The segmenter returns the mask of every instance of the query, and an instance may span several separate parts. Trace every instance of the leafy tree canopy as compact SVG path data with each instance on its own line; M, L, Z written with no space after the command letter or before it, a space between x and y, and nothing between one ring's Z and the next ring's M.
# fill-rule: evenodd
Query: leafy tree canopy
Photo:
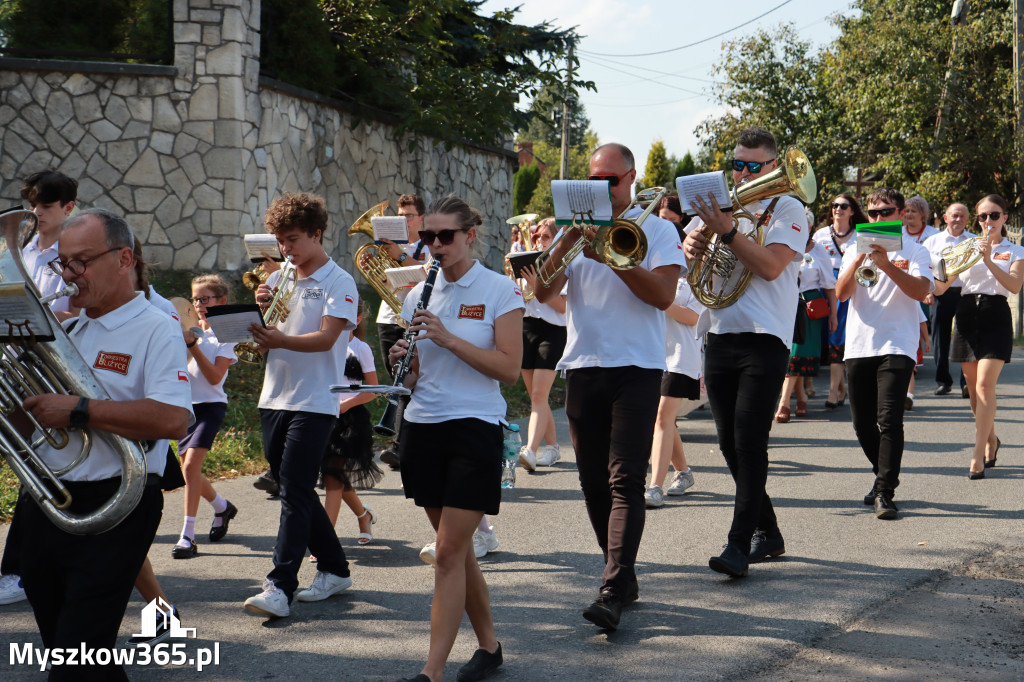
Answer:
M673 167L670 163L663 140L658 140L653 143L648 155L645 169L641 184L645 187L662 186L671 188L674 184Z

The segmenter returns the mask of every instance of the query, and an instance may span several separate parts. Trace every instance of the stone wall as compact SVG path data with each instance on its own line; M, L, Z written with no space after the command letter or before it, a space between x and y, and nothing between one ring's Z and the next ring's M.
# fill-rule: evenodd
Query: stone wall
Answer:
M269 202L285 191L311 191L325 197L331 217L330 231L325 240L329 253L351 272L353 254L366 238L345 236L348 226L369 206L406 192L418 192L427 200L451 192L462 196L484 213L485 221L479 256L491 267L499 268L506 247L504 218L511 214L513 153L460 146L447 150L428 139L416 139L410 153L407 140L395 139L388 124L367 121L354 127L352 118L328 99L259 77L259 0L174 0L175 64L164 66L0 59L0 205L18 204L21 181L32 172L52 166L78 180L80 205L107 207L126 216L146 248L147 257L162 266L182 270L239 271L246 267L241 235L262 230L262 217Z

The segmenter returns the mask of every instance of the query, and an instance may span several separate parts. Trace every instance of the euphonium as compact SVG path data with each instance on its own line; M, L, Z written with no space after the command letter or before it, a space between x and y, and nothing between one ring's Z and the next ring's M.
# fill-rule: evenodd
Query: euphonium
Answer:
M88 366L47 305L49 300L78 292L73 283L51 296L42 299L22 260L21 245L36 226L36 216L28 211L14 210L0 213L0 287L13 290L21 289L41 302L48 328L28 330L26 322L3 320L0 330L5 339L0 347L0 451L29 494L54 525L66 532L80 535L101 533L114 527L130 514L141 498L146 481L146 462L143 450L137 442L103 431L84 429L80 438L72 439L68 429L46 429L20 407L24 398L31 394L55 393L81 396L96 400L110 400L108 393L96 380ZM104 504L89 514L74 514L67 511L72 501L70 493L59 478L87 459L93 438L101 438L111 446L121 462L121 486ZM59 470L52 470L36 452L44 441L58 451L75 442L79 452L69 465ZM10 418L17 412L26 415L40 436L33 441L23 437Z
M394 290L390 288L385 271L390 268L402 267L385 250L374 243L374 235L371 218L384 215L389 206L389 201L384 201L366 210L350 227L346 236L364 234L372 240L358 249L355 255L355 266L370 285L397 316L401 316L402 304Z
M263 314L264 324L268 326L278 326L286 320L290 310L288 306L298 280L296 268L292 264L292 256L287 256L281 271L281 276L277 283L277 289ZM246 342L236 344L234 351L238 359L251 364L261 364L265 361L265 357L255 342Z
M759 245L764 245L765 231L757 226L758 219L744 207L765 199L791 195L795 196L805 203L813 202L817 193L815 175L807 157L798 149L791 147L786 152L784 161L776 169L765 175L734 187L732 193L734 210L732 216L733 225L738 226L740 218L747 218L754 226L754 233L741 235L752 239ZM712 234L709 228L703 227L703 234L709 241L706 251L692 262L687 278L695 296L705 307L719 309L730 306L742 296L751 281L752 272L745 268L729 289L739 262L732 250L718 239L717 234Z
M549 286L588 245L603 263L616 270L629 270L638 266L646 256L648 247L646 236L640 227L668 191L662 187L652 187L637 193L635 201L609 225L599 225L593 238L589 240L582 232L588 224L574 222L537 257L536 265L539 281L545 286ZM552 272L546 274L543 270L557 245L573 228L579 228L582 233ZM635 219L624 219L625 215L635 204L647 204L642 214Z

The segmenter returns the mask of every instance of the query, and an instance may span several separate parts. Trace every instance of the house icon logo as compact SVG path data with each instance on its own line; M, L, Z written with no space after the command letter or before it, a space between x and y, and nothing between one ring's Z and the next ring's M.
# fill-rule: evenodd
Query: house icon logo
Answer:
M142 632L134 635L136 637L142 637L151 638L156 636L158 627L162 618L162 625L164 630L168 631L171 638L179 638L196 637L196 628L182 628L179 620L169 603L159 597L149 602L142 610L141 615Z

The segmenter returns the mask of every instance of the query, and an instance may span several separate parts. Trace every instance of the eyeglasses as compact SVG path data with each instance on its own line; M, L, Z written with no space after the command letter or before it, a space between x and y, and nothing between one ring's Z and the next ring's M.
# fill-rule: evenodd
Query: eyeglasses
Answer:
M990 213L979 213L978 216L979 221L986 221L990 219L995 222L997 220L1004 214L1000 211L994 211Z
M898 209L895 207L886 207L888 208L874 209L868 209L866 212L870 218L883 217L888 217L893 215Z
M831 205L832 209L837 210L846 210L850 209L850 204L846 203L834 202Z
M625 175L621 176L610 174L604 175L593 175L589 176L589 180L594 181L607 181L611 187L616 187Z
M757 173L761 171L762 167L776 160L773 158L763 162L744 161L736 160L732 160L731 163L732 169L737 172L742 172L745 166L751 173Z
M446 229L437 232L433 232L428 230L421 230L419 234L422 241L426 246L432 246L436 238L442 246L446 246L452 244L456 233L468 231L460 229Z
M72 259L68 261L64 261L60 259L54 259L47 264L57 275L62 275L64 270L69 270L75 276L80 276L84 274L89 264L99 258L109 253L131 247L122 246L114 247L94 256L84 259Z
M398 213L399 218L400 217L419 217L423 214L417 213Z
M219 296L197 296L191 298L192 302L196 304L200 304L205 305L210 301L219 298Z

